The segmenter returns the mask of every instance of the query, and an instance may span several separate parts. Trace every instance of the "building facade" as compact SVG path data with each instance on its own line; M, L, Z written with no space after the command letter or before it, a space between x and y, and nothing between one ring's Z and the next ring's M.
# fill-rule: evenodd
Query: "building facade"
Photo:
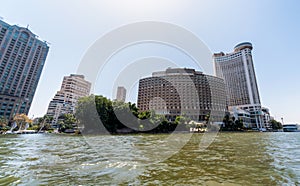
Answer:
M91 87L91 83L85 80L83 75L80 75L72 74L69 76L65 76L62 83L61 88L55 95L51 102L49 104L47 112L47 115L53 117L53 121L52 122L53 124L57 123L58 119L59 116L63 114L70 113L74 113L78 99L85 96L88 96L90 92Z
M20 113L28 114L40 78L46 59L49 49L48 44L44 41L39 40L38 37L27 28L20 27L15 25L10 25L1 20L0 21L0 117L4 117L11 120L15 114Z
M263 121L265 125L266 130L267 129L271 129L272 127L271 128L271 124L270 122L272 118L270 114L269 108L263 107L262 106L262 111Z
M226 97L224 80L220 78L203 74L202 72L196 71L194 69L178 68L173 69L169 68L166 71L154 72L151 77L144 78L139 80L138 99L138 108L142 111L149 111L153 110L158 114L165 115L168 120L175 120L176 116L184 115L195 121L204 121L208 115L216 122L222 121L225 114L227 105L226 102Z
M230 107L238 107L250 113L251 117L251 124L253 128L265 128L265 124L262 117L262 110L254 67L252 56L252 44L248 42L244 42L239 44L234 47L234 52L227 54L222 53L224 52L216 53L213 56L215 71L216 76L224 79L226 86L226 92L229 110L236 110Z
M121 86L119 86L118 88L117 86L117 91L116 100L119 101L125 102L126 100L126 92L127 92L125 87Z
M252 128L251 117L251 115L249 111L241 109L240 107L236 107L232 106L234 107L230 107L229 112L231 116L235 118L235 120L242 120L243 122L244 127L247 128Z

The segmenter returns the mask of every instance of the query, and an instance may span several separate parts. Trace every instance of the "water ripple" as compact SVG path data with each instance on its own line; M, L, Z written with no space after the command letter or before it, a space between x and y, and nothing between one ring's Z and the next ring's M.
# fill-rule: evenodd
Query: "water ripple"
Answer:
M189 142L178 152L168 159L162 162L156 162L160 156L172 150L170 144L163 145L165 135L137 135L115 136L90 136L86 137L65 135L47 135L43 134L0 136L0 185L121 185L250 185L300 185L300 133L221 133L207 149L198 149L203 134L194 134ZM161 152L154 151L157 145L164 148ZM94 143L92 145L85 142L86 138ZM176 140L180 140L183 134L179 134Z

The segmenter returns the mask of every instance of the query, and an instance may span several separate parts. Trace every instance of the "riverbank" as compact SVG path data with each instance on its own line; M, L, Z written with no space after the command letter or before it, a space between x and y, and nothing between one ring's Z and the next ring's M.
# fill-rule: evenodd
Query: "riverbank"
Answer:
M105 132L99 133L95 133L91 132L87 133L83 132L83 134L79 131L69 132L60 132L51 130L50 132L48 131L40 131L42 132L34 131L21 131L12 132L4 131L0 131L0 135L12 135L31 134L51 134L68 135L90 135L88 134L94 135L98 135L96 134L103 135L125 135L144 134L149 134L153 135L158 134L170 134L177 133L181 134L188 133L259 133L263 131L253 130L247 130L229 131L225 131L221 130L217 131L211 131L204 129L200 130L193 130L187 131L189 130L183 131L176 131L156 132L156 133L152 131L133 131L123 130L125 131L120 130L119 132L113 133ZM273 133L282 132L284 131L264 131L264 133Z

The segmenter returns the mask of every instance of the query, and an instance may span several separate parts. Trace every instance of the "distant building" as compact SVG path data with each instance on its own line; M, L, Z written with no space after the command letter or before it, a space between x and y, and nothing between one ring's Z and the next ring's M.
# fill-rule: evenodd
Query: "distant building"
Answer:
M193 69L179 68L170 68L165 71L157 72L152 73L152 77L143 78L139 80L138 99L138 108L142 111L148 111L153 110L158 114L165 115L168 120L175 120L176 116L184 115L195 121L204 121L209 114L214 121L218 122L222 121L226 110L226 97L224 80L220 78L204 74Z
M251 43L247 42L238 44L234 47L234 52L227 54L222 53L224 52L216 53L213 56L215 71L216 76L224 79L226 85L226 89L228 105L230 111L230 107L238 107L251 113L251 124L253 128L265 128L265 124L263 120L263 116L261 104L258 89L252 56L251 52L253 48Z
M269 129L271 129L272 128L270 122L270 121L272 118L270 114L270 112L268 108L264 107L262 107L262 111L263 123L264 123L266 128Z
M125 102L126 98L126 92L127 92L125 88L126 87L120 86L118 88L117 86L117 91L116 100L119 101Z
M44 41L39 40L38 37L27 28L20 27L15 25L10 25L0 20L0 117L4 117L11 119L15 114L20 113L28 114L44 65L49 49L48 44Z
M247 110L243 110L241 107L237 106L231 106L230 108L229 106L229 111L232 116L236 119L241 120L243 121L244 127L248 128L252 128L253 126L251 120L251 112ZM270 121L272 118L270 115L269 109L264 107L262 107L261 114L262 120L266 129L270 129L272 128L270 122Z
M234 117L236 122L236 120L242 120L243 122L244 127L248 128L252 128L251 119L251 115L249 111L241 109L242 108L236 107L230 107L229 109L230 115Z
M284 124L283 127L283 131L286 132L300 132L300 125L298 124Z
M78 99L82 97L90 95L91 83L85 80L83 75L80 75L72 74L69 76L65 76L62 83L61 88L55 95L51 102L50 102L48 107L47 114L48 116L52 116L54 118L53 123L53 124L57 123L58 119L59 116L63 114L70 113L74 113L75 109Z

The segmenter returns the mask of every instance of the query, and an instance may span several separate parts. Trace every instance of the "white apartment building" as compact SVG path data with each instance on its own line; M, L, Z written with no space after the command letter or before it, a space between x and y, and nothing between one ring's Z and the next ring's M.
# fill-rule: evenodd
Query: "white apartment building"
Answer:
M61 88L55 95L51 102L49 104L47 112L47 115L52 116L53 116L53 120L52 122L53 124L57 123L58 119L59 116L63 114L70 113L74 113L78 99L82 97L90 95L91 83L85 80L83 75L72 74L69 76L65 76L62 83Z
M259 94L255 72L252 56L252 44L248 42L244 42L235 46L233 53L224 54L223 52L213 54L213 59L215 70L215 75L224 79L226 86L226 91L229 111L231 107L238 107L250 113L251 119L251 124L253 128L261 129L265 128L266 123L264 122L262 109Z

